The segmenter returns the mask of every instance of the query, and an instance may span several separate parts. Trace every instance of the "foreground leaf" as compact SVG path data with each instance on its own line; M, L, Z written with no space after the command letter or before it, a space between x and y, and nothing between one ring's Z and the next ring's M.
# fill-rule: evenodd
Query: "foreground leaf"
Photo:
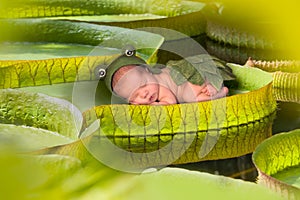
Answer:
M299 156L300 148L299 144L300 138L300 130L298 129L290 132L278 134L266 140L258 146L253 155L253 160L259 172L259 176L258 183L265 185L271 189L282 194L284 197L288 197L290 199L299 199L300 195L300 181L299 183L300 175L300 160Z
M187 198L192 199L231 199L265 199L263 200L272 199L283 199L278 195L272 193L259 185L252 183L214 175L186 170L175 168L166 168L157 172L141 175L129 180L126 185L119 183L122 189L118 191L113 191L104 196L102 191L95 187L84 195L81 199L96 199L102 197L105 199L127 199L134 200L143 199L147 200L154 199L183 199ZM245 195L245 191L247 191L247 195Z
M106 189L108 188L112 189L117 182L124 179L124 174L106 167L97 162L91 162L84 164L78 159L70 156L54 155L43 155L39 156L31 155L21 155L17 154L20 147L18 143L11 142L9 144L2 140L0 142L0 175L2 179L0 190L0 199L43 199L49 200L56 199L74 199L79 197L86 192L96 184L100 187L98 188L103 191L103 194L107 193Z
M80 111L72 104L65 100L59 99L41 94L26 92L13 89L7 89L3 90L0 90L0 123L31 126L38 128L42 128L51 131L56 132L64 136L72 139L76 139L82 122L82 116Z
M22 126L18 126L6 124L0 124L0 136L1 140L5 140L8 144L11 141L18 143L19 147L18 151L23 152L27 152L49 147L54 146L67 144L73 142L73 140L67 137L61 135L57 133L49 131L43 129L39 129L31 127Z
M279 196L253 183L213 175L174 168L173 169L167 168L153 173L138 175L126 174L113 170L95 162L91 162L83 166L79 160L73 157L56 155L38 156L21 156L14 154L13 145L8 146L1 143L0 148L0 172L2 179L2 183L0 189L0 197L4 199L100 199L152 199L156 198L175 199L181 199L187 195L191 198L199 197L217 199L215 198L230 199L252 199L256 198L269 199L281 199ZM245 191L250 193L245 195Z

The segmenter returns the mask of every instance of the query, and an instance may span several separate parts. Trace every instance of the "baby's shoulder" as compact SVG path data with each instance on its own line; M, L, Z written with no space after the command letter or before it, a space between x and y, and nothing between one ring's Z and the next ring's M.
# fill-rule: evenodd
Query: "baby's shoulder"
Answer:
M157 74L156 75L156 76L161 77L165 77L166 76L170 77L170 69L168 68L163 68L162 70L161 68L161 73Z
M160 71L162 72L158 74L154 74L154 75L156 78L158 82L165 82L165 81L170 79L171 78L170 74L170 70L166 68L164 68Z

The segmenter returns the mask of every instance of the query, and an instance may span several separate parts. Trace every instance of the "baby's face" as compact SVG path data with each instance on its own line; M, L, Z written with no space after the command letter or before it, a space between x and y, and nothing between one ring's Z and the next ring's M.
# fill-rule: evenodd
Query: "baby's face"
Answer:
M159 91L159 86L156 79L155 78L152 74L143 68L141 67L137 67L135 68L130 70L119 80L114 89L115 92L120 96L128 100L129 103L134 104L144 104L144 105L153 103L157 100Z
M154 102L158 99L158 84L144 84L146 85L141 86L131 94L128 100L129 100L129 103L134 104L142 104L146 105L150 104Z

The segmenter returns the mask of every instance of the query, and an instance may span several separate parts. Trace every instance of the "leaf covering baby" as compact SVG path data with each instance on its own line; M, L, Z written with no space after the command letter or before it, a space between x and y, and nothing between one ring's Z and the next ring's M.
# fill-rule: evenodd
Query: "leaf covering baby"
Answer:
M164 66L161 65L152 67L147 65L145 61L135 55L135 49L132 47L127 47L122 55L112 62L106 69L100 68L97 72L100 78L104 78L107 86L113 93L124 99L130 104L157 105L162 105L206 101L219 98L226 96L228 92L228 88L223 85L223 80L231 80L235 78L231 71L231 69L220 63L214 62L210 56L205 54L194 56L178 61L170 61Z

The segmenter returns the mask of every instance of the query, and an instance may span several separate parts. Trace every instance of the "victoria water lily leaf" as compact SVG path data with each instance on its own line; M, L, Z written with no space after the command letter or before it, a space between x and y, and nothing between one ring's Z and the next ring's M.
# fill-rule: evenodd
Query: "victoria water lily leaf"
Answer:
M134 200L143 199L147 200L154 199L184 199L188 197L190 199L213 199L224 199L228 200L243 199L265 199L263 200L284 199L277 195L272 193L259 185L252 183L225 177L198 172L175 168L166 168L159 171L140 175L129 181L130 184L127 183L126 189L124 189L111 195L110 199L120 199L117 197L122 196L122 199L127 199ZM98 196L96 194L89 196L88 192L84 199L94 199ZM247 195L244 194L246 190ZM101 196L100 192L97 193Z
M98 65L105 64L110 62L120 54L113 54L115 55L103 56L85 56L81 57L59 58L40 60L36 60L20 62L15 62L8 66L0 68L0 88L16 88L33 86L46 85L50 85L60 83L89 80L95 80L95 69ZM4 65L7 62L3 61Z
M294 102L300 104L300 90L298 89L287 89L279 88L275 88L273 89L275 98L277 101L288 102Z
M128 179L130 175L119 172L106 167L98 163L84 165L76 158L68 156L56 155L44 155L40 156L32 155L18 155L17 152L19 147L9 144L0 141L0 175L2 181L0 185L0 199L25 199L23 200L41 199L51 200L56 199L80 199L81 196L86 193L97 184L98 188L105 196L118 191L115 186L119 184L120 180L123 183L128 183Z
M98 25L87 23L55 20L39 19L5 19L0 20L0 24L3 29L0 35L0 42L44 42L67 43L98 46L103 43L113 45L104 47L113 47L121 49L126 45L130 43L138 49L147 48L156 48L152 45L162 44L163 39L161 36L149 33L117 27L111 26ZM148 40L144 41L146 37ZM108 39L110 43L107 42Z
M300 103L300 72L296 73L291 73L278 71L273 73L274 81L273 88L274 86L274 92L275 98L279 101L293 102Z
M277 72L277 71L293 73L298 73L300 70L300 61L298 60L274 60L270 61L266 60L257 60L249 59L249 64L250 62L251 66L259 68L265 71L272 72Z
M29 160L24 158L20 156L16 156L15 150L11 144L3 144L1 140L0 150L1 148L0 155L0 172L2 181L0 186L0 199L27 199L34 189L45 183L47 177L42 168L37 165L32 164Z
M246 64L253 67L257 67L265 71L272 72L273 78L273 83L274 93L276 100L281 101L298 102L299 104L300 98L300 93L299 95L300 87L300 76L299 67L300 69L299 61L271 61L273 62L265 61L258 61L250 59L249 58Z
M275 20L271 18L267 15L263 16L262 15L258 16L253 13L244 11L251 8L251 3L234 3L226 2L217 6L214 4L206 11L209 11L205 13L207 18L207 27L206 32L208 37L216 41L235 46L242 47L257 49L263 49L267 50L272 49L279 49L283 50L282 48L284 44L281 38L276 34L268 34L271 32L275 32L279 31L280 24ZM261 2L257 2L252 5L261 5ZM262 8L265 6L259 6Z
M65 45L66 51L67 49L70 55L75 50L71 51L75 43L83 54L87 47L82 46L79 48L79 45L91 45L96 47L88 55L105 55L109 53L104 51L104 54L102 48L113 48L119 49L119 54L122 48L129 44L133 45L141 55L144 55L144 59L147 60L155 56L157 48L161 45L164 40L162 36L148 32L129 29L114 26L98 25L87 23L55 20L39 19L0 19L0 24L3 29L0 35L0 42L5 43L9 42L8 44L16 42L38 43L36 44L32 44L47 51L47 45L52 46L54 45L61 46ZM52 50L51 54L56 54ZM65 43L69 44L67 48ZM46 43L56 43L54 44L48 44ZM101 48L97 48L96 46L100 46ZM78 53L74 53L74 55L78 55ZM39 46L37 45L44 45L45 46Z
M8 124L0 124L0 136L1 140L4 140L8 142L13 141L19 144L19 151L22 152L26 152L33 151L41 149L58 145L62 145L67 144L73 142L73 140L67 137L61 135L57 133L49 131L42 129L35 128L33 127L19 126Z
M273 73L274 79L274 87L276 88L285 89L300 90L300 72L296 73L291 73L278 71Z
M105 55L116 54L120 52L116 49L108 49L103 47L101 48L89 45L72 44L62 43L35 43L20 42L16 43L4 43L0 44L0 54L1 66L5 65L7 60L15 61L26 60L38 60L56 58L76 57L83 56L88 56L92 51L96 51L101 55ZM8 62L6 66L13 64Z
M272 50L259 49L245 48L237 48L236 46L224 44L219 42L208 39L205 44L206 44L206 49L208 53L213 55L227 62L235 63L244 64L249 58L250 57L258 59L272 60L281 59L285 59L285 55L280 51Z
M26 159L26 157L40 165L44 169L48 176L47 182L44 187L51 185L52 184L58 184L59 182L63 182L64 180L65 179L73 175L80 170L83 166L80 160L74 157L61 155L57 155L51 154L53 155L42 155L28 156L24 156Z
M176 1L162 0L156 1L154 0L136 1L116 0L118 1L103 0L100 2L96 0L92 0L88 2L81 0L75 2L71 2L66 0L54 0L50 2L42 0L15 0L11 1L7 1L1 5L0 16L2 18L42 17L59 16L78 16L97 15L120 14L136 14L149 13L157 15L166 16L171 16L188 13L198 10L194 6L198 4L190 1L174 0Z
M154 62L158 48L164 40L162 36L148 32L108 26L102 26L85 23L61 21L55 21L39 19L21 19L17 20L1 20L0 23L4 28L0 36L2 44L2 49L1 53L3 56L0 62L0 88L8 88L23 87L59 83L72 82L82 80L90 80L95 79L94 68L101 64L109 64L115 57L120 55L122 49L125 45L130 44L136 48L139 56L148 61ZM63 51L63 55L57 55Z
M70 102L76 106L81 112L85 111L96 105L104 105L111 104L111 92L107 89L106 85L102 83L97 80L93 81L81 81L73 83L56 84L48 85L36 86L19 88L19 90L33 92L42 93L54 97L64 99ZM89 90L86 89L89 88Z
M117 15L108 15L80 16L72 16L66 17L68 16L62 17L50 17L46 19L52 19L59 20L63 19L66 20L66 19L70 20L79 21L98 22L124 22L146 20L152 20L157 19L166 18L166 16L163 16L151 14L121 14Z
M275 135L270 138L266 140L258 146L253 155L253 160L259 172L258 182L282 194L282 195L291 199L298 199L300 196L300 160L299 156L300 148L299 144L300 138L300 130L298 129L292 131Z
M84 112L83 132L81 134L81 138L88 151L98 159L103 161L112 162L111 155L114 155L114 162L118 164L122 163L121 167L131 169L175 163L181 163L196 162L202 160L220 159L239 156L252 152L259 143L271 135L271 130L272 122L276 108L276 102L272 94L272 76L258 69L254 68L236 65L232 65L233 72L237 75L240 89L248 92L227 97L211 101L195 103L162 106L140 105L103 105L97 106Z
M56 132L64 136L72 139L76 139L78 135L78 131L81 127L82 117L81 112L72 104L65 100L59 99L41 94L25 92L12 89L7 89L3 90L0 90L0 122L8 124L23 125L46 129L47 130Z
M48 200L55 199L68 199L67 196L69 187L63 184L68 177L73 177L82 167L81 163L77 158L58 155L45 155L41 156L21 155L17 154L19 148L17 144L4 144L1 141L0 147L1 151L0 156L0 173L2 181L0 189L0 198L3 199L44 199ZM85 179L76 179L83 185ZM76 182L72 184L76 185Z
M173 1L167 0L149 0L141 1L137 0L131 1L119 0L114 2L107 0L99 2L95 0L87 2L81 0L71 3L65 0L59 0L51 1L51 3L41 0L28 0L9 3L0 10L0 17L5 18L41 18L91 22L93 23L130 28L155 27L161 27L175 30L190 36L196 36L204 33L205 31L206 20L202 12L205 5L204 3L189 1L177 0Z
M120 54L112 54L114 55L92 56L87 56L60 58L55 58L39 60L17 61L0 61L4 66L0 68L0 88L16 88L33 86L46 85L79 81L93 80L97 79L95 71L95 68L100 65L103 64L107 65Z
M156 19L146 19L140 20L140 17L131 17L130 16L131 20L117 20L120 17L114 18L116 20L107 21L102 21L101 18L98 20L87 17L82 16L78 17L64 17L64 20L74 20L78 21L87 22L103 25L115 26L133 29L142 30L147 27L146 31L157 33L163 36L167 41L172 40L176 40L181 39L187 36L197 36L205 34L206 20L202 12L202 8L204 4L200 3L195 7L199 7L199 11L187 14L179 15L179 16L155 18ZM165 29L169 29L180 32L185 35L174 35L168 33ZM125 15L125 19L129 19Z
M0 67L0 89L11 88L18 88L34 86L47 85L62 83L85 81L97 80L95 68L100 65L107 65L113 60L121 54L109 54L111 55L95 56L87 56L60 58L45 59L41 60L15 61L10 60L8 61L0 61L0 63L4 66Z
M266 35L265 35L251 31L242 30L241 27L236 27L236 25L232 26L228 25L228 24L212 20L208 20L207 23L207 32L208 37L219 42L222 42L231 45L235 46L251 48L258 49L275 49L276 46L274 41ZM258 24L253 24L253 26L260 26L260 28L264 28L263 25L266 27L270 27L274 24L263 24L256 23ZM223 36L226 35L226 37Z

